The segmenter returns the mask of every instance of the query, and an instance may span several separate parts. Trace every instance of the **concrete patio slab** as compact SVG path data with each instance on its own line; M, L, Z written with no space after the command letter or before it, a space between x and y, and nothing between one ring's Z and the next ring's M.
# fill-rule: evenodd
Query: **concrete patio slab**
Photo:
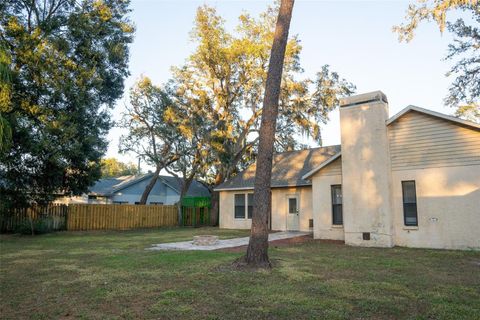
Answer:
M145 250L188 250L205 251L221 249L238 247L248 245L249 237L243 237L241 238L234 238L230 239L220 240L214 245L204 246L194 245L192 241L188 241L168 243L155 244ZM278 232L269 234L269 242L271 241L287 239L304 236L312 233L308 232L286 231L284 232Z

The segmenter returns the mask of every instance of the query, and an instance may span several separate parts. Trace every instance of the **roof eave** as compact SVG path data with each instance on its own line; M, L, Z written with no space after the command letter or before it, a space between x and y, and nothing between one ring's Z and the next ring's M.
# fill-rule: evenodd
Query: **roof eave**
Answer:
M303 176L302 177L303 180L310 180L310 178L320 170L328 165L337 159L341 156L341 152L338 152L338 153L332 156L332 157L325 161L315 168L308 172Z
M294 184L276 185L269 187L271 188L290 188L307 187L311 186L311 183L306 183L304 184ZM254 190L254 187L237 187L233 188L218 188L212 189L215 191L235 191L250 190Z

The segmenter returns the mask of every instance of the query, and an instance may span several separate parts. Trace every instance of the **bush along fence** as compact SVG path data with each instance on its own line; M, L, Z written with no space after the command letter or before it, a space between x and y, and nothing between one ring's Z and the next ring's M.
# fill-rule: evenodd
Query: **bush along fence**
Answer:
M13 232L25 234L38 234L62 230L66 230L67 212L68 209L66 205L51 204L43 206L37 205L26 208L18 208L8 211L2 207L0 211L0 232Z
M146 228L176 226L178 225L178 215L177 206L171 205L139 205L117 204L51 204L44 206L34 206L27 208L18 208L9 211L3 210L0 214L0 232L11 232L29 234L33 233L37 234L55 231L66 230L119 230L139 228Z
M211 225L211 197L184 197L182 200L182 222L183 226L192 226L194 227L204 225Z

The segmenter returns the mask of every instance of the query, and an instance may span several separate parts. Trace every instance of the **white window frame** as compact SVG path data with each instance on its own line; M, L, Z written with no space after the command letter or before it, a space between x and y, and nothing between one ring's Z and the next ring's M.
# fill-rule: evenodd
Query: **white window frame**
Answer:
M252 218L248 218L248 208L249 204L248 199L248 195L251 194L253 195L253 192L235 192L233 195L233 212L234 220L242 221L247 220L252 220ZM235 201L235 196L238 195L244 195L245 199L245 201L244 218L236 218L235 215L235 206L236 208Z

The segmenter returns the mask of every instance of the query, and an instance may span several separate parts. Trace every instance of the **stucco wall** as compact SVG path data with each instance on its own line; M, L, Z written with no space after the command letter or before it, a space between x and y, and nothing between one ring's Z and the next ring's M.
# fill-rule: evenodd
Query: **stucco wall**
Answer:
M287 211L288 195L297 195L298 199L299 213L299 229L305 231L309 231L309 219L312 219L312 197L311 186L306 187L294 188L276 188L272 189L272 230L287 230ZM220 191L220 209L219 224L220 228L235 229L249 229L251 226L251 219L234 219L234 194L243 193L245 194L253 192L253 190L244 190L242 191Z
M395 229L395 244L399 246L416 247L463 249L473 248L480 249L480 166L462 166L460 167L447 167L398 171L394 171L392 177L393 183L392 187ZM402 189L401 180L416 180L418 227L405 227L403 217Z
M312 187L308 186L309 187L289 188L280 188L272 189L272 230L287 230L288 200L288 196L296 195L298 199L299 217L299 230L304 231L312 230L309 227L309 219L312 219Z
M251 219L246 218L244 219L235 219L234 214L234 195L243 193L244 194L251 193L253 190L243 190L241 191L221 191L219 199L219 227L227 229L249 229L251 226Z
M342 175L325 175L322 169L312 178L312 210L314 222L314 239L344 240L344 230L343 226L333 225L332 220L332 208L331 189L331 185L337 185L342 184ZM334 161L340 163L340 159Z
M388 116L388 105L382 100L386 99L381 92L372 93L345 98L340 109L340 119L341 131L343 184L342 183L345 242L350 245L373 246L382 246L389 247L393 246L393 230L391 196L389 189L391 184L391 178L390 161L386 123ZM363 233L370 233L370 240L363 240Z

